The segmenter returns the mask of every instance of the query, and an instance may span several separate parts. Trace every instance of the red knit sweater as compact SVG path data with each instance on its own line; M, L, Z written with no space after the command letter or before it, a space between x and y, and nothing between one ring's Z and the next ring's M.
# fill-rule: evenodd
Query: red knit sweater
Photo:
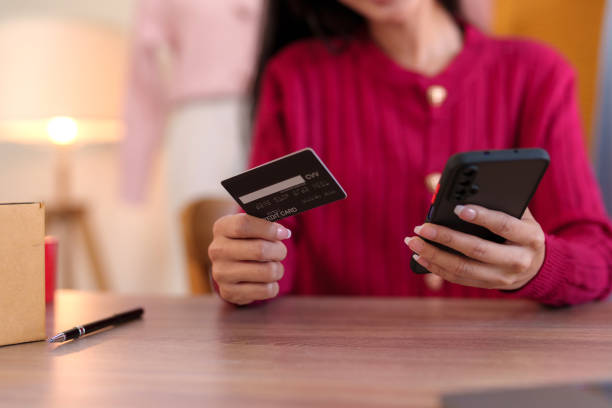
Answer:
M573 70L557 54L544 46L521 40L488 38L469 25L464 26L464 48L443 72L431 78L400 68L367 38L355 39L340 52L332 53L321 40L307 40L290 45L271 60L266 69L257 114L251 164L256 165L308 146L317 152L348 193L347 199L287 219L282 222L293 231L293 237L287 241L288 251L280 293L346 295L492 297L523 297L554 305L573 304L606 297L612 287L612 229L585 153L576 102ZM411 252L402 240L424 221L431 196L423 182L428 173L441 172L449 156L459 151L539 146L548 150L552 162L529 207L546 234L546 259L537 276L523 288L512 293L461 286L446 282L438 292L427 288L423 276L412 273L409 267ZM434 84L447 89L447 98L436 108L428 102L427 89Z

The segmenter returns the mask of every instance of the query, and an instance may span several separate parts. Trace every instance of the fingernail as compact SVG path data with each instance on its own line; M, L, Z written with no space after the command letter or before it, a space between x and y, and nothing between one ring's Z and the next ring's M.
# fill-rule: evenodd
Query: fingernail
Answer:
M429 262L419 255L415 254L414 253L413 258L414 260L421 265L426 268L430 266Z
M422 241L416 237L412 237L408 238L408 236L405 240L405 242L413 251L418 253L419 252L424 248L424 245Z
M413 231L417 234L420 235L420 232L423 226L421 225L417 226L416 226Z
M278 264L275 264L274 273L274 280L278 281L279 280L281 279L283 272L281 266L280 268L280 264L276 263Z
M461 212L465 207L462 205L457 205L454 209L454 213L458 216L460 217L461 216Z
M278 283L270 283L268 286L270 294L271 297L275 297L278 295L279 291L279 287Z
M417 232L417 234L425 238L431 239L435 239L437 235L437 231L433 227L429 226L420 226L419 229L420 233ZM415 231L416 233L416 228Z
M277 229L277 239L282 240L284 240L290 238L292 234L290 230L282 226L279 226Z
M454 210L455 214L461 218L465 220L473 220L476 216L476 212L474 209L461 205L457 205Z

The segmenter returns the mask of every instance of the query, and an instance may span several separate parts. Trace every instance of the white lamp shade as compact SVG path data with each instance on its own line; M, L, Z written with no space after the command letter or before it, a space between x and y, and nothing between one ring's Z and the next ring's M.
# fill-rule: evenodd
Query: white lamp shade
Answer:
M59 116L66 116L74 119L78 125L77 143L115 142L122 132L122 104L126 62L126 41L122 31L91 22L44 18L21 18L0 22L0 140L21 143L48 143L47 126L50 119Z
M44 18L11 20L0 23L0 120L38 119L59 116L69 116L78 119L116 119L120 117L126 55L125 39L121 32L108 27L85 22Z

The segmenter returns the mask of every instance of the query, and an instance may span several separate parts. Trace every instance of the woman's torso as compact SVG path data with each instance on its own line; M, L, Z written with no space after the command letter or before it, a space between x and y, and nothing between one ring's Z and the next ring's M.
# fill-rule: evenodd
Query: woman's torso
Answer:
M521 115L531 67L514 57L524 43L490 39L466 25L463 50L441 74L429 78L401 69L367 40L355 40L342 52L331 54L323 43L314 40L298 43L283 51L270 67L277 75L283 107L283 124L289 140L288 152L310 146L317 152L348 193L348 199L296 216L296 269L292 292L302 294L414 295L494 297L504 296L501 292L459 286L446 282L439 291L428 289L423 276L413 274L408 266L412 252L403 243L404 237L413 235L413 228L423 222L431 197L425 185L425 177L432 172L441 172L449 156L459 151L508 148L530 144L520 136ZM445 91L446 97L438 106L428 95L436 87Z

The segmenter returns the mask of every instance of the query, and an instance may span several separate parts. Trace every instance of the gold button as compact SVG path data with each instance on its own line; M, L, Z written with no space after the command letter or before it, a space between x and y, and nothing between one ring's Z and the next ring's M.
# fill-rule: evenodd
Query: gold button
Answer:
M431 85L427 90L427 97L429 102L432 106L437 107L441 105L445 100L447 96L447 90L443 86L439 85Z
M428 174L425 178L424 182L427 189L430 193L434 193L441 177L441 173L437 172L433 172L433 173Z
M430 273L424 276L425 282L427 287L432 291L438 291L442 288L444 281L442 278L436 275Z

